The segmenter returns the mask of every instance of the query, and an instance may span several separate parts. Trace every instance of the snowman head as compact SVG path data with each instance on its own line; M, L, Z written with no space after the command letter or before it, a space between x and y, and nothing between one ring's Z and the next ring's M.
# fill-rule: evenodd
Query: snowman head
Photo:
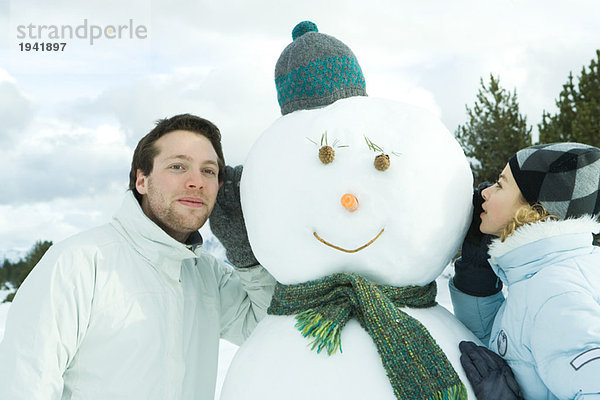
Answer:
M282 284L305 282L339 272L355 272L374 282L398 286L427 284L436 278L451 259L461 242L470 219L472 187L472 177L467 160L455 139L437 119L423 110L391 101L364 97L350 97L320 109L296 111L277 120L255 143L244 166L241 188L243 210L249 238L256 257ZM381 154L388 155L389 167L376 169L375 162ZM326 141L333 151L323 162L319 154Z
M362 73L351 51L335 38L315 32L309 24L303 23L296 26L294 42L284 50L276 67L276 84L283 115L254 144L245 163L241 185L242 206L250 243L257 259L280 283L289 284L305 282L340 272L358 273L372 282L396 286L427 284L437 277L454 255L469 224L471 210L472 176L464 153L454 138L437 118L418 108L387 100L366 97Z

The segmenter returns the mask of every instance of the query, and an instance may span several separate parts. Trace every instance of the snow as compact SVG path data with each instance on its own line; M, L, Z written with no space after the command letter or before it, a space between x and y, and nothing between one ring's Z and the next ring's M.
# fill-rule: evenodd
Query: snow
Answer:
M5 299L9 292L8 290L0 290L0 341L1 341L4 335L6 320L9 308L10 308L10 303L3 303L1 302Z
M229 367L233 358L239 347L225 340L221 340L220 344L219 355L219 361L217 378L215 396L215 400L219 399L221 391L226 374Z

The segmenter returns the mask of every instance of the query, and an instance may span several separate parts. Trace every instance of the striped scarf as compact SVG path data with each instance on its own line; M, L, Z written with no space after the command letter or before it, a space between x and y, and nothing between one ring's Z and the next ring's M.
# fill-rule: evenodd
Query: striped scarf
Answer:
M272 315L296 315L297 327L305 337L312 339L312 349L319 352L325 349L330 356L341 349L341 331L349 319L355 318L373 339L396 397L403 400L407 399L424 400L468 399L466 389L443 352L422 324L399 309L399 307L428 308L436 305L435 299L437 288L435 281L426 286L394 287L370 283L359 275L350 273L339 273L314 281L292 285L277 284L268 313Z

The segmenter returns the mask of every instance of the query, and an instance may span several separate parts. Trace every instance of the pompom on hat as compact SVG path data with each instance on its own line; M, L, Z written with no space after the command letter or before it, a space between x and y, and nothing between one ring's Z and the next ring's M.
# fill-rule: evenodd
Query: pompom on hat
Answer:
M555 143L528 147L517 152L509 161L510 169L521 192L529 204L539 203L550 213L561 219L586 215L598 216L600 209L600 148L578 143Z
M292 32L293 41L283 51L276 64L275 71L275 82L277 90L277 95L282 115L301 109L311 109L326 106L340 99L355 96L366 96L365 81L361 68L353 52L343 43L334 37L318 32L317 26L313 22L304 21L295 26Z

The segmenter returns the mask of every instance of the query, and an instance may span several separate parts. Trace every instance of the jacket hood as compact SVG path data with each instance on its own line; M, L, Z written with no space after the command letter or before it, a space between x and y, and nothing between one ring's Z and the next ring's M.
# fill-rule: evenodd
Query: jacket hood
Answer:
M513 234L507 237L503 243L499 238L492 240L488 252L492 258L498 258L519 247L542 239L569 234L586 233L596 233L600 232L600 224L596 219L588 215L576 218L563 220L551 220L541 221L524 225L516 229Z

